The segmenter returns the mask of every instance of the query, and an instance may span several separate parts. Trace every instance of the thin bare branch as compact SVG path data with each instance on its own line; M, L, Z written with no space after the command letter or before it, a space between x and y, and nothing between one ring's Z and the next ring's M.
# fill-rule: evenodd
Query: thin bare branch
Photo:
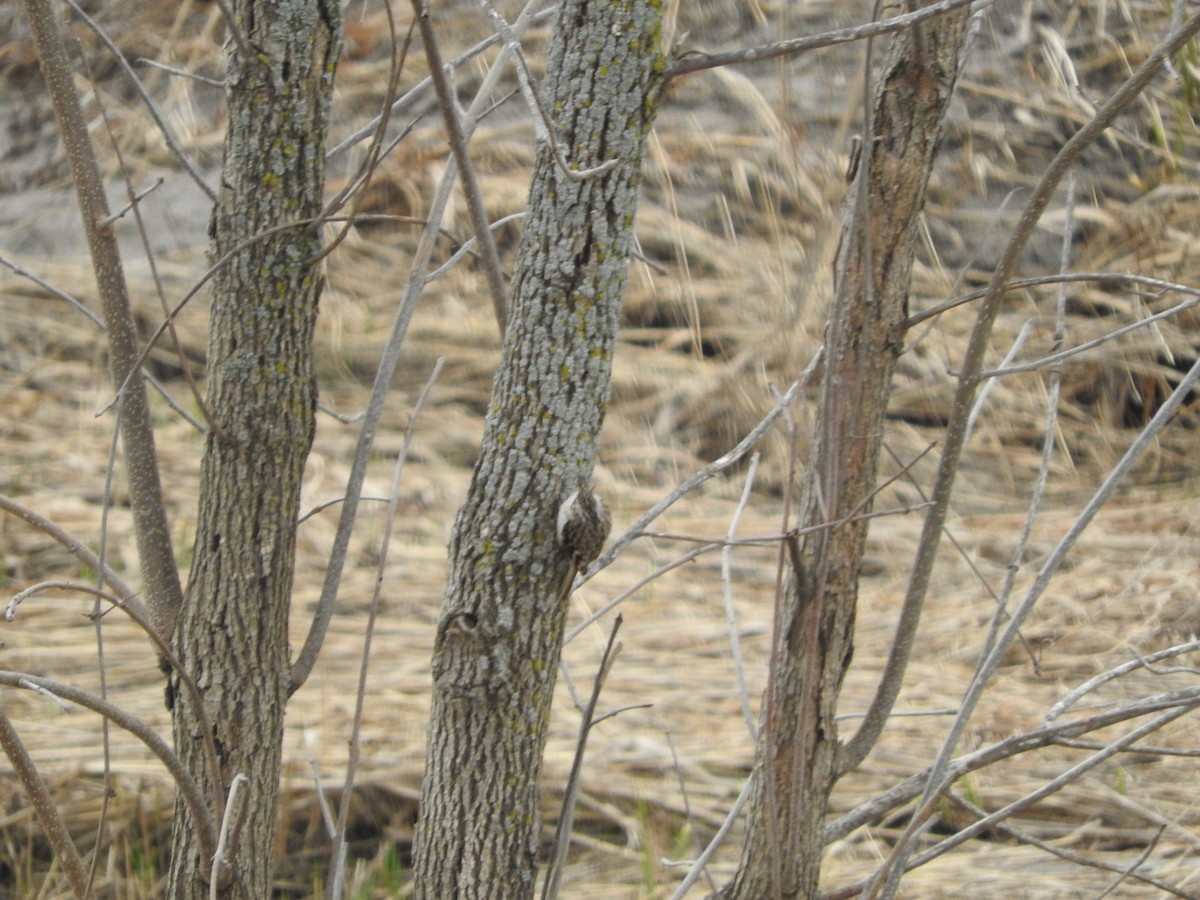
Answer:
M332 160L373 135L381 127L382 117L376 117L326 153L326 160ZM433 85L432 78L426 77L393 103L390 109L393 115L398 113L417 102ZM502 41L500 35L493 34L487 38L453 59L447 65L454 71ZM556 14L556 8L552 6L547 9L534 13L530 2L525 8L516 22L512 27L518 34L527 27L544 22Z
M215 785L220 783L217 755L213 737L214 731L210 722L197 685L180 661L171 646L156 629L144 607L132 595L122 598L102 589L79 583L57 580L39 582L21 591L11 599L5 611L5 619L10 622L14 621L17 608L26 600L47 590L61 590L87 593L109 603L129 616L151 640L162 660L176 672L196 707L197 724L201 728L207 757L210 779ZM219 805L219 797L214 797L214 808ZM98 620L102 617L93 613L93 618Z
M904 864L906 872L916 868L940 856L982 833L994 825L1052 795L1147 735L1159 730L1171 722L1190 712L1195 707L1193 703L1169 708L1155 718L1125 735L1041 785L1035 790L995 811L924 851L909 858L912 838L923 823L936 813L942 795L954 782L945 778L935 791L926 791L921 806L915 813L893 852L876 873L861 895L868 900L876 896L874 885L881 882L881 877L899 864Z
M44 79L52 102L76 192L108 332L110 376L114 385L127 385L121 427L139 557L148 603L159 631L169 636L182 603L182 591L174 554L158 470L153 427L143 382L138 378L138 340L114 231L99 224L110 212L100 174L74 84L67 53L49 0L25 0L25 7Z
M416 423L442 371L445 358L438 358L426 383L414 404L394 468L372 599L364 632L363 648L360 655L360 668L349 748L349 756L333 841L333 863L330 867L326 894L333 900L340 900L343 888L343 869L346 847L346 831L349 820L351 800L361 751L360 735L367 694L367 681L374 630L382 599L382 589L398 506L399 490L405 466L415 433Z
M1031 287L1061 284L1093 282L1108 286L1138 286L1151 288L1158 292L1172 291L1187 294L1190 298L1186 303L1194 305L1200 301L1200 288L1184 284L1132 273L1088 272L1077 272L1010 280L1003 288L1006 293ZM982 299L991 288L985 287L950 299L929 309L909 316L902 325L905 330L967 303Z
M136 62L159 70L175 76L193 80L211 87L224 89L226 82L222 79L215 79L169 65L147 58L139 57Z
M499 258L489 225L480 185L468 152L465 134L459 117L457 100L448 82L426 3L421 0L410 0L416 17L451 149L457 161L470 216L486 273L494 312L502 336L507 326L508 300Z
M581 721L571 768L568 778L556 830L551 857L546 869L541 900L554 900L558 895L572 830L574 811L580 785L584 754L591 728L600 721L595 719L595 711L603 686L621 648L617 636L623 621L622 615L618 614L611 629L593 684L593 689L586 706L581 712Z
M732 558L732 543L735 539L737 528L749 502L761 454L756 452L751 457L741 496L726 533L726 543L721 552L721 576L726 625L738 694L747 730L752 741L756 741L758 736L757 724L751 709L743 659L741 651L732 586L731 564Z
M746 779L738 796L733 803L720 827L709 843L689 868L688 873L671 895L670 900L681 900L701 876L717 851L722 845L740 816L743 808L750 797L754 779L758 774L757 769Z
M983 644L984 652L992 646L1007 615L1007 607L1038 515L1048 478L1056 441L1061 387L1061 365L1055 365L1051 372L1044 422L1041 457L1027 505L1025 516L1006 570L1004 582L997 597L997 607ZM1075 180L1073 172L1068 179L1067 210L1060 261L1060 275L1069 268L1073 231L1075 192ZM1065 338L1066 308L1066 284L1059 282L1056 301L1053 342L1054 349L1060 349ZM1004 359L1006 363L1015 355L1022 340L1019 336ZM972 413L972 417L979 408L986 391L985 385ZM1023 337L1027 332L1028 321L1020 332ZM972 427L968 423L968 437ZM995 385L993 380L987 386Z
M113 586L117 593L126 598L133 606L144 609L141 603L136 597L136 593L118 573L106 565L83 543L51 520L15 499L0 492L0 509L21 519L58 543L74 556L80 563L98 572L102 572L106 581Z
M388 24L390 40L389 74L385 91L383 111L380 117L380 126L376 132L359 170L326 206L324 216L330 216L337 212L354 196L368 187L380 161L410 132L416 121L411 123L392 141L384 147L384 140L391 113L391 109L411 44L415 23L411 23L402 44L397 39L394 15L390 0L384 0L383 6ZM355 222L352 216L337 234L320 253L314 263L329 256L345 239Z
M1169 716L1184 715L1200 706L1200 688L1193 687L1137 700L1110 711L1067 722L1060 722L1009 738L953 760L941 785L947 789L967 774L1032 751L1150 714L1164 712ZM825 844L845 837L856 829L877 820L921 795L929 774L928 768L867 801L827 825L824 834ZM822 900L844 900L861 895L869 883L865 880L822 894ZM1122 740L1119 752L1130 751L1147 731L1140 728L1128 741ZM909 861L906 871L925 861ZM1165 724L1161 716L1150 731ZM1112 750L1113 744L1101 745L1101 750Z
M1133 671L1141 669L1151 669L1153 663L1200 649L1200 640L1194 640L1185 643L1166 648L1125 663L1100 673L1072 689L1051 707L1044 717L1044 721L1048 724L1054 722L1084 697L1108 683Z
M698 547L684 554L647 575L598 608L574 628L568 631L564 639L564 645L570 642L580 633L648 584L665 574L701 556L721 549L730 543L734 545L758 545L777 542L785 545L804 535L831 530L853 523L888 516L905 514L925 508L929 505L924 503L898 509L878 510L800 529L794 529L788 533L737 539L731 542L723 540L710 540L698 536L647 531L638 533L626 532L621 539L625 544L637 538L657 538L699 543ZM604 567L598 564L591 567L579 583L588 580Z
M557 139L555 126L549 111L545 106L533 78L519 41L509 25L487 0L480 1L490 21L513 55L521 92L529 108L537 141L546 141L550 147L559 170L570 180L583 181L603 175L619 163L617 159L608 159L598 165L584 169L577 168L567 159Z
M1117 883L1127 877L1158 888L1166 893L1189 900L1196 900L1198 895L1180 890L1162 879L1139 873L1135 871L1148 857L1158 845L1165 827L1160 825L1159 831L1131 866L1119 866L1073 851L1037 837L1005 822L996 822L990 827L999 834L1080 866L1122 874ZM950 796L958 806L981 818L987 813L955 792L950 792ZM1112 887L1099 896L1107 896Z
M18 275L27 279L70 305L78 312L87 318L102 331L104 330L103 320L90 310L86 305L69 294L1 255L0 256L0 264Z
M989 347L992 330L1008 282L1027 243L1061 179L1078 158L1144 90L1170 56L1200 30L1200 14L1166 38L1084 127L1074 134L1049 164L1026 206L998 264L985 295L966 351L932 495L934 505L925 520L901 614L896 637L868 715L858 731L844 747L841 770L846 771L860 763L877 741L900 688L911 651L922 605L928 590L966 435L966 425L981 379L984 357ZM944 744L931 785L940 779L939 767L944 767L964 726L958 726ZM972 710L977 693L964 702L964 723ZM1006 633L1014 634L1021 623L1015 615ZM980 691L988 675L983 675L972 690Z
M687 51L676 54L666 68L667 79L690 73L723 66L736 65L788 56L795 56L805 52L840 44L864 40L907 29L952 10L975 3L981 8L990 4L993 0L943 0L927 7L883 21L876 21L844 29L721 53L706 53L699 51Z
M131 211L146 197L165 184L165 179L158 177L150 186L140 191L133 191L130 185L130 198L126 205L100 222L102 226L106 227L121 219ZM112 145L117 146L115 140ZM95 84L93 79L93 88ZM111 137L111 129L109 131Z
M210 855L214 852L217 838L217 825L198 785L168 744L144 722L109 701L65 683L20 672L0 671L0 685L28 690L43 691L100 714L141 741L166 767L183 799L187 803L200 826L199 839L204 853Z
M49 790L29 755L7 715L0 709L0 744L8 758L18 779L25 791L77 898L88 897L88 879L82 860L53 799Z
M321 593L306 639L292 667L290 692L294 692L307 680L315 663L332 617L372 447L417 300L428 281L428 271L435 243L457 173L457 167L452 156L431 203L424 230L410 264L409 279L381 357L360 430L342 507ZM503 48L486 76L465 118L468 130L500 74L507 58L507 50ZM533 0L523 10L513 28L520 30L538 18L532 14Z
M818 369L823 359L823 350L819 347L801 374L778 399L775 406L731 450L691 475L648 510L589 568L590 572L598 571L608 566L629 543L641 536L649 525L676 502L700 485L744 458L785 410L789 408Z
M98 23L93 19L73 0L63 0L77 16L91 29L110 52L141 98L169 148L191 178L213 203L217 201L217 195L215 191L205 180L192 161L184 152L164 118L126 57Z
M213 855L210 879L210 900L217 900L220 889L228 884L233 876L235 860L227 851L229 847L236 847L238 836L245 818L248 802L247 796L249 779L240 771L231 781L222 819L216 850Z

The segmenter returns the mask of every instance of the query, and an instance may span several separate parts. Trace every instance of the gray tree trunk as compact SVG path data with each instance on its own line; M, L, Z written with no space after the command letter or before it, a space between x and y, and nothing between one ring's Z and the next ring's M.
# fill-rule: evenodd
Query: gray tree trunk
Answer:
M258 238L235 254L214 279L208 361L207 404L214 421L202 463L196 544L186 600L176 632L176 652L202 691L217 748L220 785L214 786L203 756L199 722L186 692L175 690L174 731L177 750L201 785L223 797L236 774L248 776L248 806L229 851L234 874L221 897L262 898L270 895L284 707L288 692L288 615L301 478L312 440L317 390L312 369L311 348L321 277L312 262L322 247L317 226L287 227L264 236L269 228L318 215L322 201L324 147L333 77L340 45L340 7L322 0L235 0L234 17L249 46L231 40L227 78L228 128L220 194L213 218L213 261L252 238ZM208 898L211 859L202 858L188 807L176 803L168 894L174 900Z
M817 432L800 525L805 529L870 511L892 373L903 346L903 329L920 211L956 75L967 14L965 8L899 34L885 63L874 100L872 142L868 139L851 191L836 264L839 276L826 334L826 354ZM747 815L747 830L738 872L721 896L747 899L815 897L818 888L828 796L841 771L835 714L838 695L852 654L858 575L868 524L861 520L810 534L799 546L781 605L773 653L773 677L765 699L757 771Z
M648 0L617 4L563 0L549 51L543 97L561 151L573 167L584 169L615 160L607 172L580 182L566 177L545 142L538 151L523 239L513 279L511 309L480 455L467 499L457 517L450 548L451 569L433 655L434 693L420 821L415 835L414 896L428 900L524 898L533 895L540 832L538 780L567 607L560 594L572 563L555 541L557 507L565 497L590 481L608 395L619 308L625 286L644 146L661 85L660 8Z

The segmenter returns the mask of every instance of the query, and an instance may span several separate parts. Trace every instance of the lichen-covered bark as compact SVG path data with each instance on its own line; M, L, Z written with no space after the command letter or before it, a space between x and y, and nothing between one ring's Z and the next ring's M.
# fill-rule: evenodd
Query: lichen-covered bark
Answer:
M558 595L571 562L554 541L559 501L590 480L608 395L619 307L626 282L641 163L661 81L660 11L658 2L602 3L568 0L561 5L542 89L560 147L572 166L582 170L615 159L615 167L586 181L573 181L557 167L548 144L539 147L522 245L514 274L510 314L481 450L470 490L457 519L450 548L451 570L433 655L434 694L421 813L415 840L415 896L428 900L529 897L534 889L539 838L538 779L567 608Z
M826 334L826 360L817 433L800 525L807 529L870 511L892 372L899 355L920 211L955 77L967 14L964 9L899 35L885 65L874 101L874 144L852 183L837 262L839 276ZM867 528L863 520L824 530L814 530L802 543L781 604L774 650L773 677L765 702L757 768L738 873L720 895L730 898L808 898L817 895L827 801L839 773L839 746L835 717L838 694L852 654L858 574ZM862 177L868 177L865 193L860 193Z
M207 405L214 419L202 465L196 544L187 595L176 633L176 651L203 694L219 757L221 798L238 773L249 778L247 812L229 851L234 875L220 897L262 898L270 895L283 719L289 669L287 627L301 478L312 440L317 391L312 369L311 347L319 293L319 272L311 263L322 247L318 227L283 228L244 247L220 271L214 280L208 358ZM221 189L212 224L214 260L269 228L318 215L322 199L324 146L332 84L340 40L340 9L322 0L236 0L235 17L250 46L247 56L230 40L227 97L229 116ZM208 898L211 859L201 858L188 808L176 803L168 897ZM178 753L211 794L213 786L203 756L199 723L187 692L174 690L174 733Z

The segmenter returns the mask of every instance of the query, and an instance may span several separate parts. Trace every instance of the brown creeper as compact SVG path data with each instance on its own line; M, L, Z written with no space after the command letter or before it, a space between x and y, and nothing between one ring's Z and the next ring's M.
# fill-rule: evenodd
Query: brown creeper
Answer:
M570 554L576 570L582 570L600 555L611 529L611 515L603 501L588 488L580 488L568 496L559 507L557 518L557 537L561 546Z

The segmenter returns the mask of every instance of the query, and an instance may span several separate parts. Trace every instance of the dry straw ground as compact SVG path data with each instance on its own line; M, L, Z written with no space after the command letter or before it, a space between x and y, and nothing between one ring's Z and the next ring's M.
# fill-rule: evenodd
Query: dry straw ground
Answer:
M847 150L860 108L862 46L849 46L796 59L693 76L673 86L652 140L638 232L645 261L634 264L598 478L622 528L692 471L727 450L772 404L770 389L794 379L820 342ZM664 860L693 857L716 829L746 776L753 751L737 694L717 556L706 556L648 585L624 603L623 649L600 706L635 706L592 733L565 893L572 898L666 896L676 875ZM476 450L498 345L480 272L467 264L438 281L420 304L366 491L382 496L413 399L439 356L447 366L416 432L373 657L353 836L362 896L395 896L421 778L431 641L443 584L446 537ZM987 20L961 85L927 211L928 237L911 299L914 313L982 285L1024 194L1055 150L1152 46L1168 22L1163 2L1001 2ZM1199 630L1197 399L1193 396L1117 500L1089 530L1025 628L1026 649L1011 656L969 731L967 750L1033 727L1066 689L1109 667L1188 638ZM103 343L95 328L40 286L0 270L0 487L97 545L110 437ZM998 382L967 451L945 550L900 708L914 714L950 710L959 702L1009 560L1040 453L1046 377L1035 373ZM1200 82L1193 51L1080 166L1072 269L1142 274L1200 286L1197 112ZM1200 896L1200 822L1194 717L1185 717L1139 752L1123 755L1017 817L1020 831L1121 870L1133 866ZM1017 580L1021 588L1200 346L1194 310L1094 350L1067 365L1048 494ZM280 896L310 895L325 857L313 772L332 796L340 782L382 515L366 514L321 665L289 709L279 865ZM16 2L1 3L0 253L89 304L94 295L49 117ZM401 224L357 228L330 259L319 338L324 406L346 416L359 411L404 278L414 230ZM188 185L112 62L82 27L77 29L134 186L168 180L145 204L165 295L172 304L205 268L206 205ZM1100 869L1081 867L994 831L909 876L905 896L1055 897L1158 897L1160 890ZM166 775L132 739L109 735L113 795L99 861L108 896L153 896L172 800ZM22 691L2 698L85 850L93 848L104 782L103 734L93 716ZM969 305L914 327L897 381L887 445L898 460L911 460L938 437L972 312ZM848 715L865 708L886 650L920 520L915 513L878 518L871 531L854 665L841 706ZM99 689L98 642L83 599L65 596L33 600L3 631L0 664ZM107 7L100 17L125 53L220 77L219 11L206 2ZM719 47L865 20L871 3L710 1L686 6L679 29L694 46ZM385 165L359 209L418 216L446 157L430 97L398 117L416 128ZM386 71L386 29L378 6L353 3L337 98L340 138L375 114ZM484 123L474 151L491 214L517 212L524 203L532 131L511 100ZM895 718L881 746L834 793L838 813L919 770L934 754L947 720L934 716ZM733 552L730 585L753 707L764 682L776 556L770 547ZM137 66L186 151L215 179L222 123L218 89ZM102 653L109 696L169 733L154 656L127 620L104 619ZM47 850L25 800L9 778L0 780L0 896L37 891L46 881ZM1069 287L1069 345L1106 333L1182 299L1108 282ZM201 441L193 427L160 403L159 445L182 565L186 568ZM73 562L45 538L8 517L0 520L0 580L10 593L48 577L79 577ZM992 810L1019 797L1080 758L1080 750L1054 747L970 777L959 793ZM659 522L662 531L710 539L726 534L746 467L704 484ZM575 622L691 546L664 538L641 540L575 596ZM337 499L347 476L355 429L322 414L303 498L307 509ZM769 435L742 535L779 532L788 440L778 429ZM866 875L905 822L902 810L830 847L827 871L831 887ZM294 623L298 639L317 593L336 513L326 509L301 525ZM1028 360L1049 346L1054 288L1013 292L998 329L996 361L1029 321ZM205 312L198 302L178 322L186 362L160 349L152 366L172 394L190 408L182 367L203 378ZM569 767L578 720L563 680L544 772L548 820ZM134 293L148 332L162 312L132 224L120 226ZM1194 681L1195 670L1136 673L1089 700L1104 704ZM586 689L607 633L608 618L582 631L565 652L572 683ZM1048 213L1023 274L1056 270L1066 201ZM137 577L120 476L107 523L110 559ZM473 4L451 4L440 24L458 50L486 34ZM878 509L919 504L922 490L901 478L880 494ZM114 173L117 160L94 99L87 105L103 166ZM732 871L736 836L711 869L717 884ZM483 70L474 62L459 72L459 88L471 91ZM352 169L354 150L331 163L334 181ZM796 407L801 459L810 405ZM968 811L946 806L946 827L970 821ZM519 225L499 235L510 263ZM929 484L929 457L912 468L916 484ZM461 238L467 226L459 209L446 231Z

